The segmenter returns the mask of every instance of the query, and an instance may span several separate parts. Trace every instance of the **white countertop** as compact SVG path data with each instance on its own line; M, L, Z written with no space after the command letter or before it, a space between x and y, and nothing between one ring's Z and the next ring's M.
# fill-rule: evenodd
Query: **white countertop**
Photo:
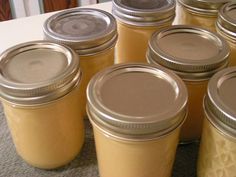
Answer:
M47 13L28 17L11 20L8 21L0 22L0 53L8 48L20 43L36 40L42 40L43 38L43 32L42 27L45 20L53 14L56 12L50 12L52 13ZM102 3L93 5L85 6L81 7L97 8L110 12L111 12L111 8L112 4L111 2L105 2L107 3Z

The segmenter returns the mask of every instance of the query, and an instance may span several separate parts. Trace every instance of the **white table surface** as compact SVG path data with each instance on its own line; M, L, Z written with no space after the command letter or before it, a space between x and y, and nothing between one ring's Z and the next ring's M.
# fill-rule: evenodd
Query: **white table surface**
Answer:
M50 12L52 13L47 13L34 16L27 17L1 22L0 23L0 53L7 49L8 48L20 43L36 40L42 40L43 38L43 29L42 29L44 21L53 14L56 12ZM111 2L105 2L107 3L103 3L86 6L80 7L79 8L89 7L90 8L98 8L106 11L111 12L111 8L112 4Z

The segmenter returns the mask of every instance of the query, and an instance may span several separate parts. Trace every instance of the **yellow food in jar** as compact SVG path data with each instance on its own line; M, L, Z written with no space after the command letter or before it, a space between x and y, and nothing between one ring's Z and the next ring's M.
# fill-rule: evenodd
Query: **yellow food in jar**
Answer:
M236 171L236 155L235 151L236 145L236 139L232 139L222 134L222 132L218 130L206 119L204 119L203 129L200 148L199 152L198 163L198 177L235 177Z
M162 29L167 27L171 25L174 19L175 13L175 0L165 1L154 0L150 1L138 1L126 0L122 1L118 0L113 0L113 14L117 19L117 26L119 35L117 44L116 49L116 59L115 63L124 63L133 62L146 63L145 55L148 45L148 41L154 31Z
M206 95L204 99L203 105L205 116L203 127L202 136L200 145L198 161L197 170L197 177L235 177L236 173L236 118L236 111L235 107L236 103L235 95L236 83L236 67L229 67L222 70L215 74L209 81Z
M64 45L46 41L32 41L14 46L3 52L0 56L0 86L0 96L6 117L9 129L11 133L14 144L19 155L29 164L36 167L46 169L52 169L65 165L75 158L80 151L84 141L84 127L81 109L81 94L82 90L80 89L81 81L81 70L79 66L79 56L71 49Z
M89 84L87 91L87 101L88 99L87 111L89 119L93 126L97 156L98 161L99 173L101 177L166 177L170 177L175 156L177 146L179 139L180 128L184 122L187 112L187 90L182 80L176 75L165 68L146 64L120 64L112 66L100 72L93 77Z

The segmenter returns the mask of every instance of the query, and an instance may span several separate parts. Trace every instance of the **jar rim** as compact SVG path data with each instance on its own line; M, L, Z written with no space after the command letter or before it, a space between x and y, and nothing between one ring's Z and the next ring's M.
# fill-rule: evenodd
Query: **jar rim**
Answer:
M230 52L229 46L225 40L221 36L210 31L205 29L193 26L185 25L175 25L170 27L169 27L160 31L153 33L149 41L148 48L146 56L148 62L157 65L161 65L166 67L172 70L177 74L184 80L204 80L208 79L215 73L228 65L228 59ZM193 45L194 50L197 41L192 41L191 37L207 40L209 44L217 44L217 48L218 52L212 56L196 59L191 59L187 58L181 54L181 56L176 56L168 51L168 50L172 51L174 49L168 49L168 47L163 48L161 45L161 41L166 38L173 36L172 38L176 40L177 36L179 38L184 35L186 40L184 44L182 44L181 40L179 46L186 45L185 43L188 42L188 45ZM168 40L164 46L168 46L167 42L174 42L169 39ZM194 53L190 53L188 57L194 56ZM183 46L185 48L188 46Z
M218 16L216 23L216 28L217 32L218 32L224 36L228 39L234 42L236 42L236 19L232 18L230 11L235 10L236 8L236 3L234 2L229 2L222 6L219 11Z
M230 1L231 0L178 0L179 3L189 11L192 13L207 16L212 16L216 17L221 6Z
M85 55L99 52L108 48L116 43L118 35L117 30L116 19L109 13L105 11L99 9L85 8L78 8L76 9L68 9L57 13L48 18L44 23L43 28L44 35L47 40L55 41L55 42L64 44L69 46L75 50L81 55Z
M19 44L8 49L3 52L0 56L0 89L1 91L0 96L7 101L19 105L23 105L27 106L43 104L54 100L65 95L76 85L80 82L81 78L81 71L79 65L79 57L73 50L66 46L51 42L41 40L43 41L32 41L24 43ZM50 60L52 65L46 66L47 61L45 62L46 59L50 59L44 54L45 50L47 54L52 53L57 53L62 55L63 60L61 66L56 69L53 73L46 75L43 73L35 73L42 75L45 79L38 79L39 76L35 76L36 79L32 79L30 82L24 80L20 81L16 79L12 78L11 70L8 69L12 64L13 68L18 66L17 62L21 62L25 61L25 65L19 66L18 70L21 70L27 73L31 73L33 78L34 72L31 67L35 67L32 64L36 63L39 71L46 69L53 66L57 65L57 60ZM27 54L31 55L35 51L39 51L40 49L42 54L42 58L38 59L35 57L27 58L23 58L17 59L18 55ZM14 60L17 61L14 65Z
M87 88L87 112L91 120L100 126L117 133L121 134L125 137L141 137L142 135L146 136L156 134L162 135L167 133L179 126L184 121L186 113L187 97L187 89L183 82L177 75L162 67L158 67L148 64L133 64L120 64L110 67L95 75L90 82ZM150 111L140 114L139 113L135 114L127 109L128 111L123 112L123 109L116 109L108 104L112 103L106 99L109 95L108 92L116 90L116 88L107 87L111 81L116 83L112 85L117 85L116 80L121 80L121 86L123 81L126 80L133 84L134 82L131 77L141 76L143 78L149 78L149 76L153 79L161 79L168 84L168 87L171 87L171 93L167 91L167 94L176 94L173 101L172 95L170 98L173 104L169 106L168 110L158 111L157 106L154 112ZM114 99L112 105L116 104L120 107L120 102ZM129 103L128 103L126 108L133 109ZM149 97L143 97L135 91L139 96L141 98L146 99ZM107 96L103 94L105 89ZM124 77L124 79L120 79L119 76Z
M148 8L143 9L140 7L144 7L146 5L143 3L141 3L139 8L135 7L129 6L119 0L114 0L112 4L112 12L114 16L122 22L126 24L137 26L149 26L164 25L170 23L174 20L175 14L175 4L176 6L175 0L168 0L164 2L168 4L160 4L160 7Z
M236 112L233 108L233 96L231 95L232 89L236 88L236 82L234 82L236 75L236 67L229 67L217 73L210 79L207 90L207 93L204 100L204 106L205 112L209 115L208 119L212 122L223 132L231 136L236 137Z

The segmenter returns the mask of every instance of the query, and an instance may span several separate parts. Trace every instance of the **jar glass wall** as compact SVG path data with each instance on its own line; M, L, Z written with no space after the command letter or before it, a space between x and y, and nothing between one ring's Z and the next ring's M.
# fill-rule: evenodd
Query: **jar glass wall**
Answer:
M118 37L117 32L116 20L111 14L102 10L89 8L81 8L75 9L65 10L61 12L55 14L50 17L45 21L43 31L44 31L45 39L56 42L65 44L69 46L74 49L81 59L81 69L83 73L82 85L82 113L85 118L86 114L86 88L88 83L93 75L97 72L105 68L114 64L114 48Z
M81 111L81 71L79 65L79 59L76 53L68 47L51 42L43 41L31 41L33 42L23 43L13 47L3 52L0 56L1 75L0 80L0 93L1 99L8 124L17 152L25 161L34 166L39 168L50 169L62 166L68 163L79 153L84 141L84 130L83 119Z
M161 177L169 177L171 173L176 151L180 129L185 119L187 112L187 91L185 86L181 79L173 73L162 67L157 67L147 64L119 64L108 68L95 75L90 82L87 91L87 98L88 100L87 111L90 121L93 126L96 148L100 176L103 177L134 177L138 176Z
M200 139L202 127L203 116L202 101L205 94L208 81L213 74L227 66L230 52L227 42L220 36L205 29L186 25L175 25L164 30L155 32L152 36L149 42L149 47L147 53L147 61L152 64L163 66L171 70L181 77L187 86L189 94L189 111L187 119L182 128L180 138L182 142L191 142Z
M116 63L135 62L139 62L146 63L145 56L146 51L148 46L148 41L154 31L165 28L171 25L174 19L175 13L175 1L173 0L165 1L161 0L161 1L156 0L146 1L136 1L134 2L130 0L120 1L122 0L113 0L113 7L112 11L118 22L118 32L119 36L116 49Z
M205 116L203 129L198 160L198 164L197 173L199 177L208 177L212 176L219 177L221 176L234 177L236 173L236 154L235 150L236 146L236 117L234 92L236 87L236 67L230 67L217 73L213 76L209 82L208 86L207 93L204 99L204 110Z
M215 23L216 21L219 8L224 4L230 1L231 0L219 0L215 1L207 0L203 1L199 0L178 0L177 10L178 12L178 16L175 20L175 25L194 25L200 27L205 28L214 32L216 31L215 27Z
M231 49L230 59L229 62L229 66L236 66L236 15L235 17L236 9L236 3L234 2L230 2L221 7L220 11L219 9L218 19L217 17L216 27L217 33L223 37L225 39L226 39Z

